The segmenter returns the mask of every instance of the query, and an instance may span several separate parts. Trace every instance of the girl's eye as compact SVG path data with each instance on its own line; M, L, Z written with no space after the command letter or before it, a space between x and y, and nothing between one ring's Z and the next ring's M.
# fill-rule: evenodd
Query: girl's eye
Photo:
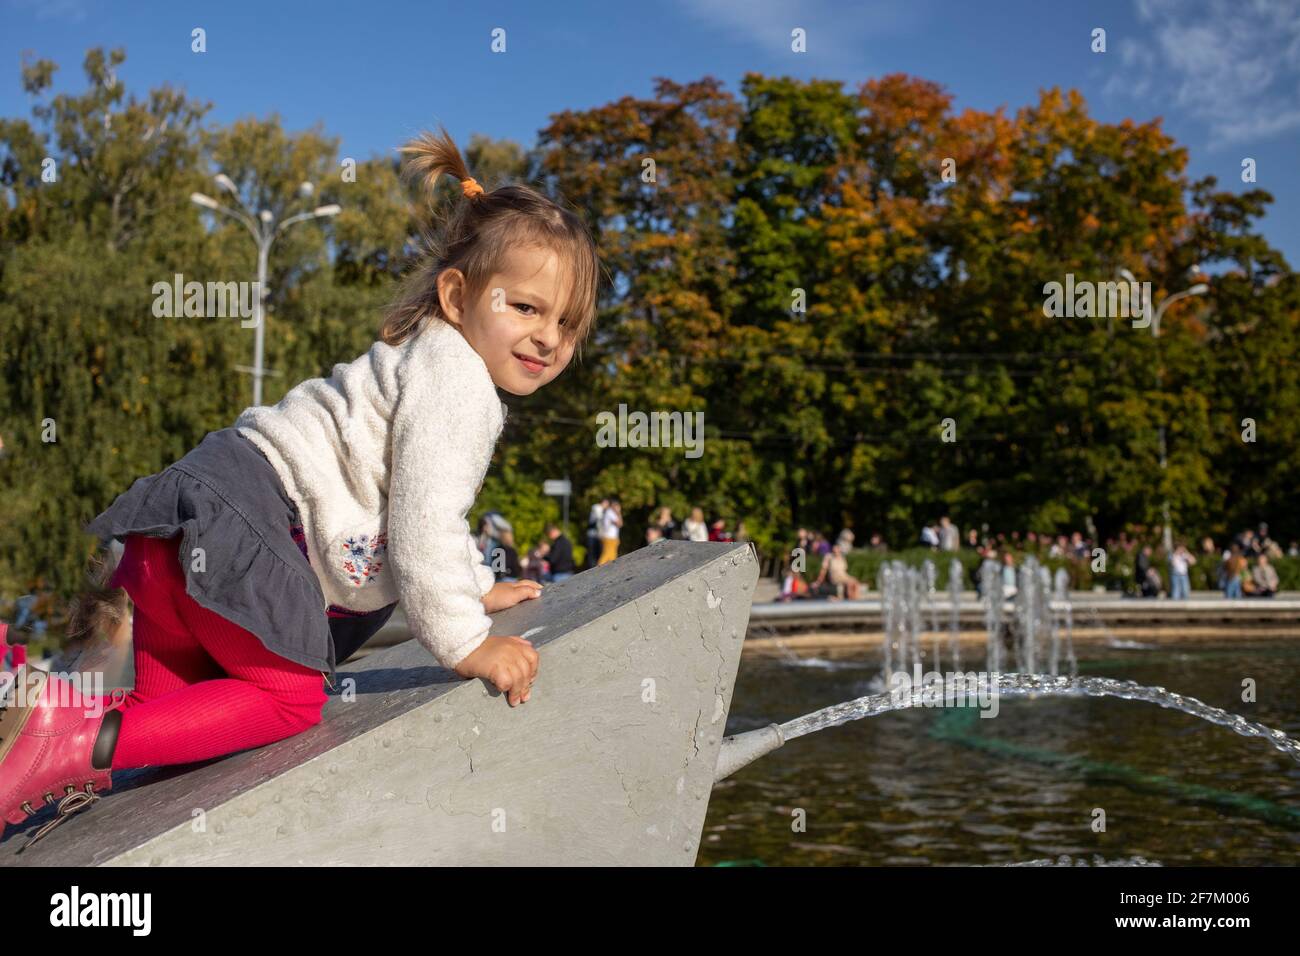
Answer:
M518 309L529 309L533 312L524 313L530 315L536 313L536 309L532 305L525 303L515 303L515 307Z

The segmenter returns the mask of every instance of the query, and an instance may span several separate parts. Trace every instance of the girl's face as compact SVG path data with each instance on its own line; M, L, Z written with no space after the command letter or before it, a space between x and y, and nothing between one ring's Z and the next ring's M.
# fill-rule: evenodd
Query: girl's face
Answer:
M571 358L577 341L565 335L559 320L565 304L558 259L554 252L531 246L518 246L508 252L501 272L492 275L482 295L476 301L466 301L464 276L459 270L447 269L439 274L437 282L443 313L459 329L484 362L496 386L514 395L527 396L559 376Z

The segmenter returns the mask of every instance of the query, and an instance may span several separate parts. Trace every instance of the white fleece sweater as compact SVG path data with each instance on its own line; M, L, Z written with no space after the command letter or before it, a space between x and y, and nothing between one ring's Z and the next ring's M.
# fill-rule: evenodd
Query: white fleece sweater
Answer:
M495 578L471 538L466 517L478 494L507 414L485 364L456 327L432 318L420 331L396 347L377 341L365 356L335 366L329 379L312 379L295 386L274 406L247 407L236 420L235 428L262 449L300 510L311 564L320 582L326 603L365 611L376 610L400 599L414 637L445 667L452 668L482 643L491 625L481 602Z

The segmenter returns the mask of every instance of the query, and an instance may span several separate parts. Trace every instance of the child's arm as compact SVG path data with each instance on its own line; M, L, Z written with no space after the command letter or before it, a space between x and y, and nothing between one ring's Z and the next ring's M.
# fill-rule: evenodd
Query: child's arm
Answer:
M423 357L399 368L392 420L392 447L389 492L388 544L391 566L413 635L444 667L453 668L486 640L491 623L481 602L491 573L472 544L466 518L487 469L503 421L499 399L484 369L468 367L458 354L427 351Z

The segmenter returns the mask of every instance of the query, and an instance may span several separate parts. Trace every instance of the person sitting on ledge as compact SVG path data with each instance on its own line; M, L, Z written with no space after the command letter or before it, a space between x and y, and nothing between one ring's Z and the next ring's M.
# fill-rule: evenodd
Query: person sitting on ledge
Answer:
M1162 589L1162 581L1153 561L1153 548L1149 545L1144 545L1139 554L1136 561L1136 582L1143 598L1153 598L1158 596Z
M815 582L815 586L819 586L829 577L830 584L835 587L837 594L841 586L844 588L844 596L850 600L857 600L859 593L860 581L848 574L847 560L843 554L839 543L832 546L831 553L823 562L818 577Z
M809 586L802 572L794 570L788 562L784 570L780 594L776 600L781 601L787 601L811 598Z
M1253 587L1250 597L1271 597L1275 595L1279 586L1279 578L1276 569L1271 563L1267 554L1261 554L1258 559L1258 563L1251 573L1251 580Z

